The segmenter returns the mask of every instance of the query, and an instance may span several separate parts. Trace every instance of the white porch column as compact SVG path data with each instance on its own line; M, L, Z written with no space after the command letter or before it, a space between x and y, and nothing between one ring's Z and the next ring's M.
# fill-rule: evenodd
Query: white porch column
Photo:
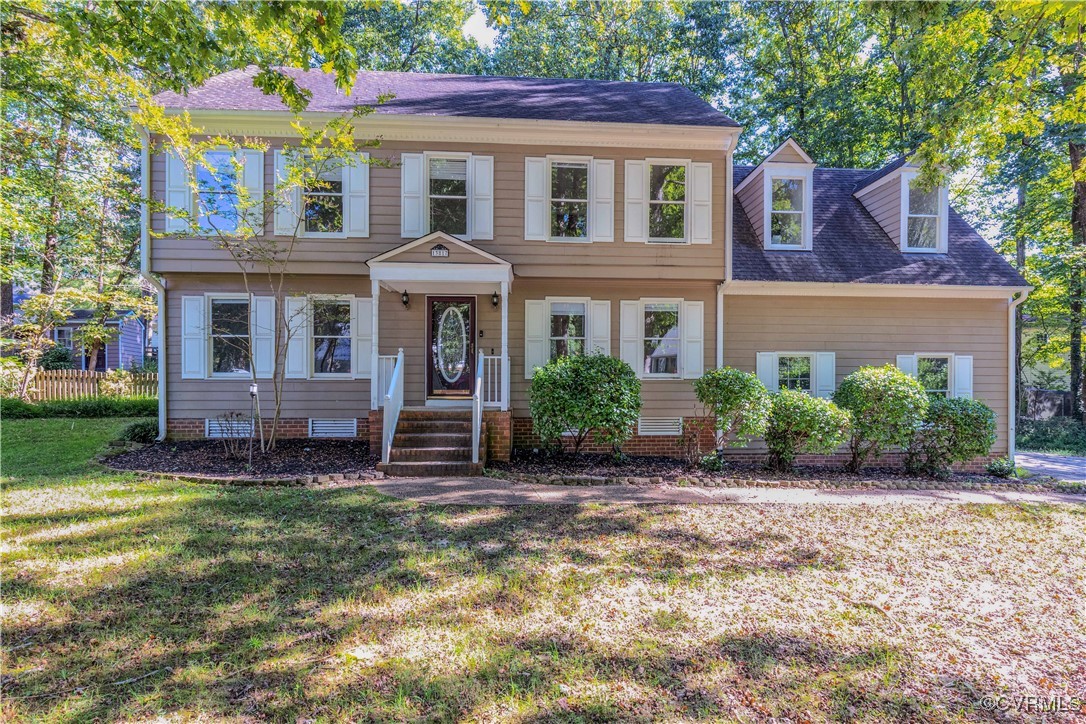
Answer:
M380 372L379 339L379 309L380 283L375 279L371 279L372 315L371 378L371 410L379 409L379 404L385 391L379 389L381 377Z
M502 345L501 376L502 390L501 411L508 411L510 404L510 363L508 347L508 322L509 282L501 281L501 315Z

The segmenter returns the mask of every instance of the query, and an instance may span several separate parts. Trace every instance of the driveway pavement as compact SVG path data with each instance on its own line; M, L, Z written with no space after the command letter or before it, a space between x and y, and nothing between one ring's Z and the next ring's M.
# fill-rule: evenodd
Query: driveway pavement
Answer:
M1015 456L1017 464L1036 474L1049 475L1066 481L1077 482L1086 482L1086 457L1076 456L1063 456L1049 453L1029 452L1018 451Z
M394 497L432 504L491 505L515 505L536 504L567 505L589 503L663 504L835 504L852 505L915 504L1010 503L1017 502L1086 504L1086 497L1044 492L1030 493L1011 491L919 491L786 489L766 488L736 488L732 489L660 486L643 487L625 486L560 486L523 484L482 477L459 478L387 478L371 482L382 493Z

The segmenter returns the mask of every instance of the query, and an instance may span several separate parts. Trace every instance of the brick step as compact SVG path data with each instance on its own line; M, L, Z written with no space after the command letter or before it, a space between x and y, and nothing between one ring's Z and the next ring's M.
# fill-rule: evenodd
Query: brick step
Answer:
M390 456L390 462L454 462L471 461L471 446L428 447L419 448L411 447L398 447L394 444Z
M482 463L460 462L390 462L388 463L378 463L377 469L389 476L406 477L451 476L476 476L481 475L483 467Z
M396 429L397 434L402 433L412 434L435 433L449 434L454 433L471 434L471 421L447 420L407 420L399 418Z
M470 433L446 433L442 432L408 433L397 431L393 440L393 447L416 448L453 447L470 447L472 437Z
M472 409L422 408L403 408L400 413L399 420L465 420L470 422L472 418Z

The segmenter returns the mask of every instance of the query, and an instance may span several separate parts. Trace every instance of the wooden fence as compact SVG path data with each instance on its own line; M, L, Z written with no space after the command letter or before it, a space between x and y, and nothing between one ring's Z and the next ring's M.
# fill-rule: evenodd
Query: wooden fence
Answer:
M77 370L43 370L38 372L32 383L32 397L37 401L70 399L82 397L95 397L103 394L100 383L108 378L109 373ZM158 375L154 373L130 374L130 391L126 390L124 394L138 396L156 396L158 389Z

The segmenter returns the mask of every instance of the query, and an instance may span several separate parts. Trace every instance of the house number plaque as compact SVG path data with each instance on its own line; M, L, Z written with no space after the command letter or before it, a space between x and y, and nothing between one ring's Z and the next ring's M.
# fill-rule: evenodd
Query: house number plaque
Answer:
M437 258L445 258L449 257L449 249L443 245L439 244L431 248L430 252L432 257Z

